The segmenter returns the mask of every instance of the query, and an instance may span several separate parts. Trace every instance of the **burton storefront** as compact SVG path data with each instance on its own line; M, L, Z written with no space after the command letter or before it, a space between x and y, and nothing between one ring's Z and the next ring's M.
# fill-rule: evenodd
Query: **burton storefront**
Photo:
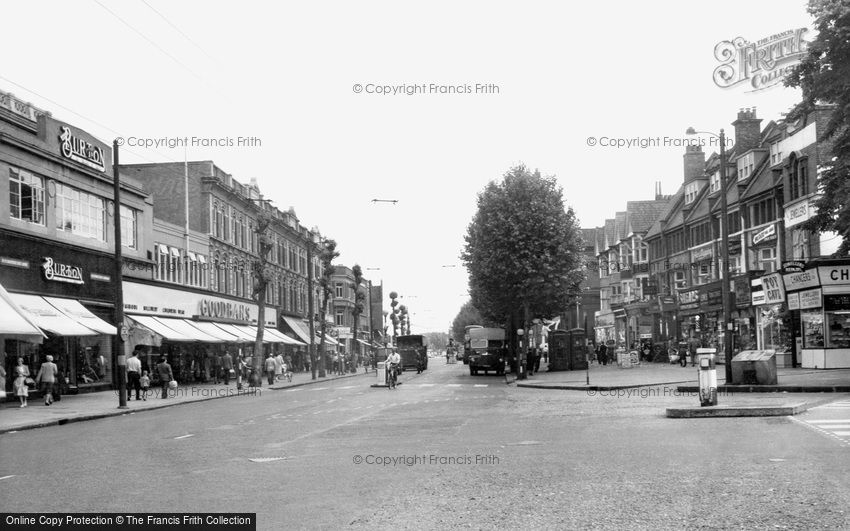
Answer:
M7 375L12 374L18 358L22 358L33 374L48 355L52 355L65 381L69 392L99 390L111 387L114 379L112 341L117 332L113 323L113 261L110 255L7 233L0 233L5 246L0 253L0 282L8 291L9 297L30 322L34 323L45 335L41 344L8 336L3 339L3 364ZM12 380L7 378L7 388Z

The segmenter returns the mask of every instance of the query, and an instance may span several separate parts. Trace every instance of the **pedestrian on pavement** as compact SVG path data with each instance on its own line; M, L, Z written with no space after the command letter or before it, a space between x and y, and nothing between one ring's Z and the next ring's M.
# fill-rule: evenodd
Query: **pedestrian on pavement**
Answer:
M143 371L143 373L140 379L140 384L142 392L142 397L143 401L146 401L147 393L148 395L150 384L150 378L147 371Z
M282 355L279 353L274 357L275 363L275 381L280 380L283 375L283 371L284 363Z
M224 382L225 385L229 386L229 382L231 374L233 371L233 366L231 356L229 352L225 351L222 355L219 365L220 365Z
M140 400L140 391L141 387L140 383L141 371L141 361L138 357L138 351L134 350L126 363L127 373L127 401L131 400L132 391L135 390L136 400Z
M537 348L539 349L534 349L536 350L536 354L534 362L534 371L535 373L539 373L540 369L541 358L543 357L542 350L543 349Z
M598 363L603 365L607 365L607 345L603 342L599 344L597 354Z
M25 407L27 406L28 388L26 382L26 376L24 376L24 370L20 365L15 368L17 376L13 383L13 389L14 393L19 399L21 408Z
M273 384L275 379L276 363L274 359L269 352L264 363L264 368L267 375L269 385Z
M4 401L5 403L6 395L6 372L2 364L0 364L0 406L1 408ZM5 354L4 357L5 360Z
M44 400L44 406L50 406L53 402L53 388L55 381L55 377L58 370L57 366L53 362L53 355L47 355L46 360L40 367L35 380L40 386Z
M173 380L173 374L172 369L165 356L164 355L156 366L156 370L158 375L161 386L161 399L167 398L167 394L170 382Z

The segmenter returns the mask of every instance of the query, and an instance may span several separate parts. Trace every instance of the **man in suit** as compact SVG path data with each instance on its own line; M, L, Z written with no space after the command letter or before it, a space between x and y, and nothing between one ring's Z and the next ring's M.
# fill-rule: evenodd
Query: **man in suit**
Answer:
M173 374L171 366L167 363L166 357L162 356L160 362L156 365L156 369L161 385L161 398L163 399L167 398L167 394L169 386L169 382L173 381Z

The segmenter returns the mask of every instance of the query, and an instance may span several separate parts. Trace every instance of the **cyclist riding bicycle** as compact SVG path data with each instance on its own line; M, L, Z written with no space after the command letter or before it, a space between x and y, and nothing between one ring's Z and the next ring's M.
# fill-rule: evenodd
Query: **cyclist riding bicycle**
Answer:
M387 356L386 363L388 372L389 388L394 389L396 385L398 370L399 365L401 360L399 353L396 351L391 351L393 352Z

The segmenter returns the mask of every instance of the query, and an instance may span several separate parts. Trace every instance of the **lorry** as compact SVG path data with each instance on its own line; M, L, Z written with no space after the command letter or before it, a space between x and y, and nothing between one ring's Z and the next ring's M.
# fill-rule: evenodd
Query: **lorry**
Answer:
M504 375L507 358L507 350L505 344L505 330L501 328L479 328L468 329L469 341L469 351L467 355L471 375L477 375L479 371L493 371L498 375Z
M427 341L425 337L421 335L404 335L396 337L396 346L401 359L401 371L409 368L416 369L421 358L423 365L423 370L427 369L428 362L427 349Z

